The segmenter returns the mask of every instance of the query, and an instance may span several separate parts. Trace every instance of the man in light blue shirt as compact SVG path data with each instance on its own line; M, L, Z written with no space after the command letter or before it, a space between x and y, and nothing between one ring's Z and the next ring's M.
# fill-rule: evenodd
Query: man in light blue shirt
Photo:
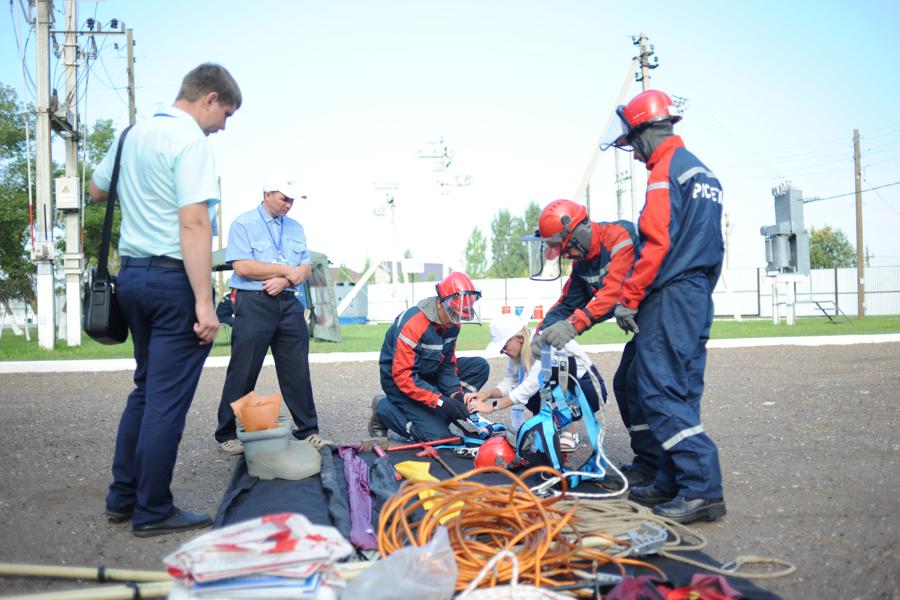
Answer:
M313 399L308 360L309 336L303 305L294 297L310 274L311 261L303 225L286 216L300 194L292 178L268 180L263 188L263 200L257 207L238 216L230 227L225 261L235 269L229 284L235 291L231 356L218 412L218 427L214 435L222 451L237 455L244 450L237 437L235 418L230 404L254 390L266 353L271 347L277 375L283 398L297 427L293 436L308 441L317 448L327 442L319 436L317 414Z
M225 128L226 120L242 105L240 89L230 73L219 65L205 63L186 74L173 106L134 126L124 139L117 190L122 213L119 249L122 267L118 273L117 292L119 304L132 336L136 366L134 376L135 388L130 394L119 425L112 468L113 479L106 501L106 515L113 523L131 519L135 536L146 537L211 526L208 515L185 512L175 507L170 487L178 448L203 365L219 327L212 300L211 271L212 226L210 216L219 200L215 166L209 135ZM94 201L106 201L117 147L114 143L93 175L89 190Z

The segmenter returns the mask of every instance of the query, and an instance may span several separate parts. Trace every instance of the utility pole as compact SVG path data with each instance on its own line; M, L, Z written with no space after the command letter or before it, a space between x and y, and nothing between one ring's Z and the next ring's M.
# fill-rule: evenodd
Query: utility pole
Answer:
M658 57L654 57L652 64L650 59L654 54L654 45L648 45L648 39L645 33L641 33L632 37L633 45L639 46L640 51L639 58L640 73L635 74L636 81L642 83L642 91L648 90L648 82L650 78L649 71L658 67Z
M53 228L53 212L51 188L52 169L51 164L49 37L52 11L52 0L36 0L37 13L35 27L36 35L35 112L35 163L36 211L34 215L35 243L32 257L36 265L36 282L38 337L39 346L45 349L53 349L55 336L55 290L53 271L54 243Z
M133 126L136 122L135 93L134 78L133 30L127 27L126 32L127 56L128 95L129 101L129 124Z
M858 288L858 318L861 319L865 317L865 284L864 277L865 273L863 235L863 213L862 202L860 141L859 130L855 128L853 137L854 147L855 196L856 200L856 257Z
M81 278L83 270L83 253L81 231L81 201L82 195L79 191L78 164L78 150L79 144L77 106L77 65L78 61L77 32L77 0L65 0L65 12L66 18L63 60L66 76L65 102L60 105L61 112L52 116L54 129L65 139L65 176L56 179L56 208L63 213L65 226L65 252L63 256L63 267L66 283L66 339L69 346L81 345Z
M620 173L618 153L615 153L616 185L620 219L627 218L633 221L637 221L637 213L636 178L638 174L634 172L634 161L628 161L628 173ZM639 47L639 55L633 58L638 63L639 71L635 73L635 80L641 84L642 91L649 90L650 70L658 68L659 61L655 54L654 46L649 44L649 40L646 34L641 33L636 36L632 36L632 44ZM624 185L626 181L630 182L631 204L631 209L626 218L623 199L624 193Z

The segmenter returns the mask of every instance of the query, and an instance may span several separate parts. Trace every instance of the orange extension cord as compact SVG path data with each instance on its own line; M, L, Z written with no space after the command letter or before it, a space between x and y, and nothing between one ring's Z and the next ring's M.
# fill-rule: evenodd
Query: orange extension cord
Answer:
M378 524L378 548L383 558L408 545L420 547L428 543L444 518L459 569L455 590L462 591L478 576L485 564L501 550L511 550L518 558L520 582L538 586L576 583L580 579L573 570L589 570L592 562L599 566L613 563L624 576L624 565L640 566L663 575L657 568L640 560L614 557L598 550L582 547L581 534L572 523L578 503L573 503L565 510L554 505L566 496L565 478L549 467L539 466L522 473L521 478L507 470L496 467L474 469L442 482L405 481L397 493L383 505ZM562 478L563 495L541 498L533 494L524 480L539 473ZM513 568L507 561L497 565L493 574L481 583L484 588L510 582ZM511 480L510 486L489 486L468 480L482 473L498 473ZM410 522L425 500L433 504L420 522ZM431 490L435 495L420 500L419 493Z

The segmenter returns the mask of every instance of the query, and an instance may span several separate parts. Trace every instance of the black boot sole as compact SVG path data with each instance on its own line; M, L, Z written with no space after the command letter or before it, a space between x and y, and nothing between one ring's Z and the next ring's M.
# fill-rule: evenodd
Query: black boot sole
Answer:
M653 513L681 524L688 524L700 521L709 522L718 520L726 516L727 512L726 508L724 504L715 504L717 505L706 506L686 514L674 516L657 513Z

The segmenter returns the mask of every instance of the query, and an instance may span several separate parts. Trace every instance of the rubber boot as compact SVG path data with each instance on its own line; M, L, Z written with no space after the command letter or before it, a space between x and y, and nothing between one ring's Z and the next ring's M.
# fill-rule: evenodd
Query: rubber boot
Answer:
M309 442L292 439L289 425L284 424L272 429L251 432L247 432L239 425L236 433L244 448L244 454L249 474L260 479L269 480L274 479L299 480L320 473L321 459L318 451Z

